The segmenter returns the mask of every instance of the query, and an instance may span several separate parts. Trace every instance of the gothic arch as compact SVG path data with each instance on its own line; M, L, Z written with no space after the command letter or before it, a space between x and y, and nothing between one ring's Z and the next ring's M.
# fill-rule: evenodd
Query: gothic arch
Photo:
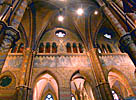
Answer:
M118 82L120 85L121 83L124 88L125 89L127 90L127 95L125 96L134 96L134 93L132 89L129 81L123 73L122 73L118 70L114 68L112 69L108 72L108 77L107 75L109 83L111 88L115 87L115 84Z
M55 76L50 73L52 72L46 71L45 73L45 71L41 73L39 74L38 74L33 83L33 100L44 100L44 99L48 93L52 94L54 99L55 100L59 99L58 98L58 90L59 86L58 88L58 83L55 77L53 77Z
M92 85L94 85L91 79L91 77L90 75L87 75L87 76L82 73L80 73L80 70L78 70L74 73L73 74L70 80L71 89L72 95L73 93L77 100L78 100L79 96L78 92L79 93L80 92L83 96L84 95L85 100L91 100L89 99L94 100L95 100L95 96L94 98L96 91L94 90L94 86ZM90 76L90 77L86 77L89 76ZM82 93L83 91L83 94Z

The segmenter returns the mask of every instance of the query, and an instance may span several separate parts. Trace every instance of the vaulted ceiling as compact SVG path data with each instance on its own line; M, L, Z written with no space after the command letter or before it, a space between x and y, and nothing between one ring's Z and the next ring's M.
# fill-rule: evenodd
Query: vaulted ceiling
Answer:
M26 34L27 39L25 40L29 40L32 35L34 37L32 38L36 41L39 41L43 35L44 34L51 29L59 27L67 29L75 33L79 33L77 34L79 35L86 46L88 45L88 39L89 35L91 36L92 40L94 40L96 36L96 34L104 22L104 18L100 8L95 1L96 0L32 0L32 1L27 9L23 18L21 24L24 30L24 34ZM78 16L76 12L76 11L78 8L82 8L84 9L84 13L82 16ZM58 17L61 13L64 17L64 21L63 22L59 22L58 19ZM97 9L98 13L96 16L94 13ZM34 42L36 43L38 42Z

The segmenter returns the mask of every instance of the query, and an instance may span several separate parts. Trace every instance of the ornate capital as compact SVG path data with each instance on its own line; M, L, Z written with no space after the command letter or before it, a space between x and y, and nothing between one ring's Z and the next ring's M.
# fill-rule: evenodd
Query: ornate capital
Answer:
M19 31L18 31L12 27L8 26L5 31L5 36L6 34L7 38L13 42L17 42L15 41L19 40L20 36L19 35Z
M121 46L126 47L130 46L128 45L135 42L132 40L131 34L127 34L121 37L119 43L120 41Z

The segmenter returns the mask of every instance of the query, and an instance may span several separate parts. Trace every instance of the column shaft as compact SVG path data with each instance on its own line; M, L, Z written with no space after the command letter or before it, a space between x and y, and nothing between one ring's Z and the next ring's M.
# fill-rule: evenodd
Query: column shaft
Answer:
M122 0L115 0L115 1L123 10L123 4ZM136 14L134 13L130 13L128 14L131 18L132 16L133 21L136 21ZM135 22L135 24L136 24L136 23Z
M29 83L31 79L30 80L31 76L32 68L33 54L30 48L27 48L25 52L24 50L24 59L22 64L21 71L20 84L18 88L19 88L18 91L19 89L18 96L18 100L29 100L29 94L30 88L29 87Z
M59 87L59 100L71 100L71 94L70 83L68 79L63 79L62 77L62 80L60 80L59 84L60 82Z
M99 59L98 56L97 50L94 48L92 48L89 52L90 60L91 58L92 66L94 68L92 68L94 72L94 76L95 74L97 84L96 85L97 89L101 95L101 99L104 100L113 100L113 98L110 87L108 83L105 78L103 70Z

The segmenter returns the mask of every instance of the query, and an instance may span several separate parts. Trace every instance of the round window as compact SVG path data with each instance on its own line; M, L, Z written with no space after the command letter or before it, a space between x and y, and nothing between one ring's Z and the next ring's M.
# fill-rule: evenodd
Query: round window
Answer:
M59 37L64 37L66 35L65 31L61 30L57 30L55 33L56 36Z
M52 95L50 94L48 94L45 98L45 100L54 100Z
M12 79L12 78L8 76L5 76L1 78L0 81L0 86L5 87L9 85L11 83Z

